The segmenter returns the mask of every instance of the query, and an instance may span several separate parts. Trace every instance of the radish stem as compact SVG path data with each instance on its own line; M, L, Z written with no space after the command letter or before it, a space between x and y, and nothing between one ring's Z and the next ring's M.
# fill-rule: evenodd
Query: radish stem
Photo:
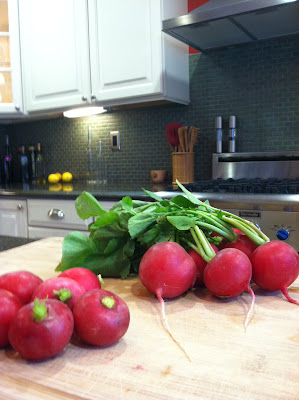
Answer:
M189 356L181 344L175 338L173 334L167 321L167 319L165 313L165 303L162 297L161 292L162 291L161 288L159 289L157 289L156 294L159 301L161 305L161 309L162 317L166 327L167 331L172 339L183 352L189 361L191 362L191 360Z
M34 321L39 322L43 321L47 314L47 308L45 304L46 299L41 300L41 303L38 298L35 298L34 301L34 306L32 310L32 317Z

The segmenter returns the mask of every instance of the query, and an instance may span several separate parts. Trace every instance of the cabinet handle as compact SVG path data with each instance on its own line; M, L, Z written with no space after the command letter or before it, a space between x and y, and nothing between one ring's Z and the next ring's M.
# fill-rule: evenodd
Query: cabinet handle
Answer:
M87 101L87 97L83 95L82 97L82 101Z
M96 100L96 96L93 94L91 94L91 100Z
M20 106L17 104L15 104L15 108L17 112L18 111L20 110Z
M64 218L64 214L62 210L58 209L52 209L48 211L48 216L51 218L57 219L61 219Z
M17 208L20 210L24 207L20 204L18 204Z

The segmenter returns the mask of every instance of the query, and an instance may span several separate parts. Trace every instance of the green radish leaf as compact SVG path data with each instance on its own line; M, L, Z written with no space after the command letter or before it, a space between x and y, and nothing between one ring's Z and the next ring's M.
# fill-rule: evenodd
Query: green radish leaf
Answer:
M113 224L114 222L118 221L118 216L116 212L111 210L110 211L97 218L95 222L90 226L90 230L94 230L99 228L102 227Z
M132 199L128 196L127 196L122 199L122 208L127 211L132 211L133 207L133 203Z
M93 217L99 216L104 214L107 212L100 204L93 195L87 192L83 192L82 194L77 197L75 201L75 205L76 211L79 217L84 220Z
M223 215L223 214L222 210L217 210L217 213L216 214L218 218L222 219Z
M60 263L56 269L56 271L63 271L71 267L77 266L81 264L89 254L97 253L97 248L93 241L87 236L80 232L75 231L68 234L64 239L62 245L62 253L63 251L62 259Z
M176 181L177 185L179 186L181 190L185 193L187 197L193 204L197 205L201 205L203 203L199 200L191 193L181 184L180 183L177 179Z
M168 216L167 219L176 229L181 230L188 230L196 224L196 220L193 218L188 217L184 216Z
M118 247L119 241L120 240L118 240L114 238L110 240L107 245L104 251L105 256L106 255L110 254Z
M158 237L155 242L156 243L171 241L175 241L175 232L170 230L166 231L163 231Z
M115 238L127 237L129 236L127 230L116 223L116 224L107 225L99 228L98 229L93 231L93 239L99 240L103 240L107 239L109 240Z
M154 240L157 236L160 231L160 229L158 225L155 225L150 229L146 231L141 235L138 236L138 241L142 244L146 244Z
M128 227L129 233L132 239L136 238L138 236L142 233L156 220L156 216L154 215L143 214L139 213L141 214L136 214L135 216L131 217L128 223Z
M149 191L143 188L142 187L143 192L148 196L159 202L163 201L163 198L162 198L154 193L154 192Z
M195 208L194 205L194 203L185 197L181 195L176 195L171 201L171 203L173 203L183 208Z

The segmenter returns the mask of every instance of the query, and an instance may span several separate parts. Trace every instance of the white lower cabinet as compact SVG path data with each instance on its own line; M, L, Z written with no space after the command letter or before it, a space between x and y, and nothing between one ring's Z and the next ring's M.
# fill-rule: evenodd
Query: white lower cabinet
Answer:
M22 237L27 238L28 236L27 205L26 200L22 199L0 199L0 235L10 236L17 237Z

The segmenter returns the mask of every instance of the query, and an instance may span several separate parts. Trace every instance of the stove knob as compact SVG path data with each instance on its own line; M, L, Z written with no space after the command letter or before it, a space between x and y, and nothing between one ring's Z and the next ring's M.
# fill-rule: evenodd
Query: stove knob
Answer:
M281 229L277 231L276 234L276 235L278 239L283 241L287 239L288 239L289 235L289 232L288 231L284 229Z

